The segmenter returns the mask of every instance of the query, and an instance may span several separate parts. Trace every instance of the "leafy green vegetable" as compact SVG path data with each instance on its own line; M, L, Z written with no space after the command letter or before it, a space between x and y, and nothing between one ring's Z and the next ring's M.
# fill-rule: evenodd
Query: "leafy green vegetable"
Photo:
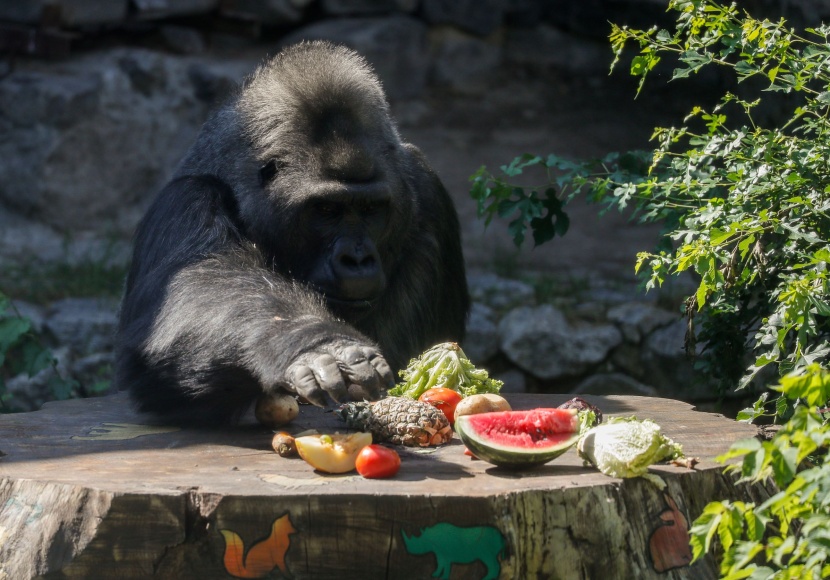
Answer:
M649 420L638 420L634 418L614 418L606 423L594 427L586 432L577 443L578 454L605 474L614 477L626 478L648 476L648 467L658 462L683 456L682 447L663 434L660 426ZM660 487L664 485L661 480L656 482Z
M590 410L581 410L577 413L579 424L578 432L582 434L599 424L599 420L595 412L589 409Z
M457 391L465 397L475 394L498 393L503 385L502 381L490 378L486 370L476 368L457 343L448 342L436 345L427 350L417 358L410 361L408 367L399 373L403 381L388 392L393 396L403 396L416 399L427 390L434 387L443 387Z

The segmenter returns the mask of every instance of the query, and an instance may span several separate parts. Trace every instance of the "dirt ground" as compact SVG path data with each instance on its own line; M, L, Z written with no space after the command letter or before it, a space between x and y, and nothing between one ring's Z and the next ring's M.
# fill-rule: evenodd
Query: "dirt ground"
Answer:
M551 153L574 158L600 157L609 152L650 148L649 139L654 126L681 123L689 108L686 95L676 89L654 86L636 98L633 81L620 72L609 77L567 79L563 78L516 75L493 85L486 95L433 95L428 101L428 110L414 123L405 122L407 110L398 113L405 119L400 128L403 137L421 147L455 199L462 226L468 269L534 271L582 277L599 277L634 283L634 258L639 251L653 249L659 230L658 226L638 224L615 212L599 215L601 207L580 202L569 204L570 229L566 235L533 249L531 239L518 251L506 231L506 222L494 221L487 229L476 214L475 203L469 195L469 176L482 164L493 170L523 153L546 155Z

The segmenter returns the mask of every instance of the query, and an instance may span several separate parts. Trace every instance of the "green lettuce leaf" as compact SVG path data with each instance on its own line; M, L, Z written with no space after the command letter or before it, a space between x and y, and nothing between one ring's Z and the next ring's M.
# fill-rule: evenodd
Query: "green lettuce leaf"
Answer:
M450 342L436 345L427 350L417 358L411 360L406 369L399 372L403 381L388 392L392 396L402 396L418 399L428 388L443 387L457 391L464 397L475 394L498 393L503 385L502 381L490 378L486 370L475 368L458 344Z

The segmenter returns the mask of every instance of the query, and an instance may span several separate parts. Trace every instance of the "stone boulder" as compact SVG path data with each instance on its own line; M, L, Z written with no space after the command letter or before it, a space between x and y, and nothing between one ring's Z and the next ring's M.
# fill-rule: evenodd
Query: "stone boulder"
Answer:
M479 365L485 363L499 352L499 335L496 323L497 319L496 313L490 308L480 302L473 302L469 316L464 340L461 346L465 353L474 364Z
M672 322L679 320L679 315L650 304L633 302L619 305L609 309L606 316L608 320L615 323L621 331L625 339L636 344L655 330L667 326Z
M40 23L48 11L51 18L64 26L73 27L82 27L116 23L123 21L127 17L129 0L108 0L104 2L97 0L13 0L0 3L0 19L18 23L35 24Z
M135 208L147 203L168 178L195 136L221 92L216 87L233 85L256 65L255 61L202 61L195 57L183 57L139 49L121 48L89 54L51 66L35 63L20 67L0 82L0 155L5 160L0 166L0 206L63 233L90 230L130 231L137 218ZM205 77L213 75L213 92L205 90ZM201 65L201 75L192 75L192 66Z
M423 18L432 25L450 24L468 32L481 36L486 36L495 32L502 24L504 17L504 13L508 3L506 0L422 0L421 10Z
M685 352L684 344L687 327L686 321L681 319L651 333L644 342L640 358L646 381L657 389L662 396L686 400L690 400L711 398L716 391L713 385L707 382L707 378L695 370L693 361Z
M615 326L607 324L587 324L571 325L563 313L549 304L533 308L529 307L517 308L506 314L499 324L502 352L517 366L541 379L551 379L580 375L604 361L612 350L622 342L622 335Z
M497 312L504 312L512 308L523 306L532 306L536 305L535 291L532 286L521 281L504 278L490 273L468 274L468 282L470 294L473 301L482 303Z
M579 383L571 392L575 394L609 395L658 396L657 390L650 386L642 383L625 374L616 372L614 373L603 373L591 375Z
M251 18L267 26L281 27L298 25L304 19L304 12L310 3L309 0L223 0L222 7L222 12L227 15L239 15Z
M459 94L483 94L491 84L502 61L502 49L499 45L448 27L444 27L430 31L430 43L434 48L430 78L431 84L449 89Z
M74 353L86 354L112 350L118 321L118 303L111 300L92 298L69 298L54 302L50 307L44 325L45 330L50 333L59 344L69 348Z
M602 41L571 34L550 26L541 25L531 29L519 28L507 29L505 46L505 60L509 63L517 64L538 69L550 68L580 76L606 75L614 56L608 45L607 40Z
M398 11L410 13L414 11L417 6L418 0L320 0L321 7L325 15L338 16L344 16L378 14L390 13Z

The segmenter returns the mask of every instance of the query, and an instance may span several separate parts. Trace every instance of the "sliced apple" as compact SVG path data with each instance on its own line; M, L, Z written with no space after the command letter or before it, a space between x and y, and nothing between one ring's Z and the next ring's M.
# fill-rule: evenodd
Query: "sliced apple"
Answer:
M328 473L344 473L354 470L357 456L362 448L372 443L372 433L358 432L350 434L333 434L311 435L295 438L295 444L299 455L317 470Z

